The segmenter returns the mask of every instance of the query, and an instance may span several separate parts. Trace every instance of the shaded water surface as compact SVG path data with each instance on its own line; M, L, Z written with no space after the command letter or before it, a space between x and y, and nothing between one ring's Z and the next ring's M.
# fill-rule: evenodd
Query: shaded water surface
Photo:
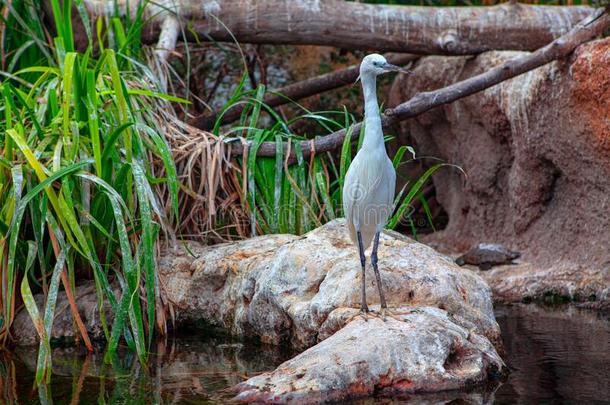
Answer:
M610 314L575 308L571 306L550 309L531 305L517 305L496 308L496 318L501 328L504 343L507 354L504 358L511 369L509 379L499 387L495 394L495 403L558 403L581 404L603 403L610 404Z
M105 403L159 403L214 404L225 403L232 396L224 390L248 377L274 368L292 355L275 347L264 347L250 343L238 342L226 338L200 337L196 332L170 338L167 342L157 344L148 369L142 368L128 352L121 353L113 365L103 365L102 355L87 355L83 350L71 348L58 348L54 349L52 382L47 388L33 389L36 354L35 350L21 348L0 358L0 402L25 404L38 403L72 404ZM550 309L531 305L516 305L497 307L496 315L502 329L506 352L505 358L512 371L507 381L491 387L483 387L467 393L453 392L434 395L417 395L399 400L373 399L357 401L361 404L376 403L445 403L449 402L486 403L610 403L610 315L568 307Z

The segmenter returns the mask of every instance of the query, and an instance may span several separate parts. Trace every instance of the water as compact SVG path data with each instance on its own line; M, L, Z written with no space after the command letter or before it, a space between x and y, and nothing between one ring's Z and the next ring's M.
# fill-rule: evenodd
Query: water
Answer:
M568 306L552 309L529 305L517 305L497 308L496 317L500 325L507 354L505 358L512 371L507 382L499 387L495 394L496 403L576 403L581 404L610 403L610 314L576 308Z
M291 357L291 353L276 348L235 341L228 338L202 337L193 332L171 338L156 345L148 370L142 368L128 352L122 352L113 366L104 365L100 355L87 355L82 350L73 348L54 348L52 383L45 389L32 389L36 359L35 349L18 349L0 358L0 402L25 404L38 403L72 404L107 403L143 403L220 404L231 398L227 388L254 374L273 369L282 362ZM495 313L502 329L506 352L505 358L512 371L507 381L466 393L454 392L429 395L415 395L403 400L369 399L357 401L362 404L375 403L407 403L411 402L442 403L452 402L513 404L511 403L610 403L610 315L571 307L545 308L532 305L515 305L498 307Z

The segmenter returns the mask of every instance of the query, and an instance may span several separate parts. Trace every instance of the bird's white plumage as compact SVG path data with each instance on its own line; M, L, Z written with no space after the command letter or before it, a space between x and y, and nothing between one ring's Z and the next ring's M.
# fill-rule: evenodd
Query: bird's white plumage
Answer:
M376 233L382 230L392 212L395 189L396 174L393 166L386 152L376 94L376 76L386 71L385 67L390 66L382 55L370 54L363 59L360 69L360 78L362 82L365 102L365 135L363 145L352 162L346 174L343 192L343 207L352 241L357 245L357 232L361 232L364 249L368 248Z
M391 214L394 196L396 175L393 166L384 149L370 151L362 148L355 157L346 174L343 192L344 209L352 241L357 244L356 232L361 231L364 249L369 247L376 232L382 230Z

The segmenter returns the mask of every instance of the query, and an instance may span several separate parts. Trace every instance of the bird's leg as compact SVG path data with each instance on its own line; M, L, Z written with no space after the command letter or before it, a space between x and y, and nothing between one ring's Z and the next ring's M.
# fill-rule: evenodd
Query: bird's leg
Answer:
M385 320L385 315L387 308L387 306L383 291L380 273L378 269L378 249L380 233L379 231L375 233L373 248L371 256L371 261L374 271L376 278L378 288L380 297L381 309L381 315Z
M358 230L357 235L359 252L362 272L361 285L361 311L365 316L366 320L366 315L369 311L366 300L366 294L365 271L365 266L366 262L361 233Z

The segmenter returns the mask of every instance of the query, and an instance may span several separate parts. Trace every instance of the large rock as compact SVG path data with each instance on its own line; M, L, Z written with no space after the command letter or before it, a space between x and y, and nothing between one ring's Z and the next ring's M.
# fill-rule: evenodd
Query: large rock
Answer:
M451 104L440 107L402 124L400 143L413 145L420 155L433 156L463 167L468 177L455 170L443 169L433 176L437 199L449 216L447 228L425 239L448 252L462 252L478 242L496 242L523 252L522 260L532 264L532 283L544 275L557 274L570 285L587 283L582 274L591 276L590 282L597 283L601 273L606 286L610 284L608 273L610 237L610 124L608 112L610 101L610 76L607 71L610 58L610 37L580 46L569 59L549 64ZM439 88L482 72L522 53L518 52L489 52L473 57L427 57L420 59L413 68L415 74L398 76L391 91L390 105L406 100L417 92ZM540 284L533 288L541 291L544 285Z
M385 233L380 240L379 268L389 304L397 315L384 322L376 318L365 322L359 316L360 266L356 251L350 241L343 220L336 220L301 237L281 235L260 237L235 243L206 247L193 244L190 248L195 257L182 253L168 255L161 260L159 276L166 298L173 306L179 322L203 320L243 336L254 336L271 343L288 343L298 349L312 348L279 367L276 371L249 380L239 387L240 399L270 402L297 399L302 401L331 400L380 393L435 391L460 388L481 382L504 367L495 347L500 347L500 332L493 315L490 290L483 280L471 271L457 266L449 259L426 246L394 233ZM376 285L370 281L367 285L368 302L379 310ZM375 280L372 271L367 270L367 280Z
M343 220L335 220L301 237L286 235L263 236L239 242L212 246L191 245L190 250L195 256L182 252L162 257L159 266L159 278L167 300L173 305L179 321L203 320L224 328L237 335L260 337L263 342L278 344L286 342L298 349L310 347L337 331L355 314L360 305L360 265L357 253L350 240ZM500 340L500 332L494 318L490 290L483 280L469 270L456 266L451 259L439 254L429 247L393 232L384 234L380 237L379 264L382 280L389 306L428 306L440 308L457 317L470 329L475 330L497 344ZM373 270L367 267L367 296L369 304L378 306L379 300Z

